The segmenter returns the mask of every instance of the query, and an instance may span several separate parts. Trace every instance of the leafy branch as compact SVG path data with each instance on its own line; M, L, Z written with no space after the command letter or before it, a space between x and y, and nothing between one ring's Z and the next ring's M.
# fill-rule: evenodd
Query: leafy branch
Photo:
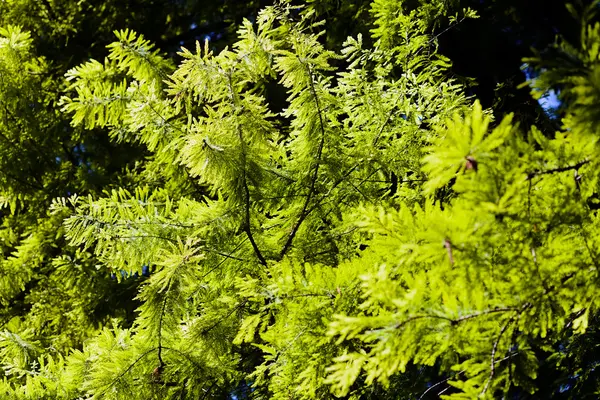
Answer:
M310 212L309 209L309 205L315 192L316 185L325 141L325 127L323 117L323 112L321 108L319 98L316 91L313 74L311 70L310 65L306 65L306 69L309 77L309 88L314 100L319 122L319 124L321 135L314 163L313 171L308 192L300 214L289 235L278 257L278 261L282 259L288 251L300 227Z

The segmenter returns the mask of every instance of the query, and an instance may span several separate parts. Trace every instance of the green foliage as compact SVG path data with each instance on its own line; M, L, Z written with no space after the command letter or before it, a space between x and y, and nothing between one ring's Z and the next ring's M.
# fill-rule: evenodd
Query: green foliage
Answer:
M542 91L559 84L566 111L562 131L548 132L514 123L511 114L500 119L464 94L464 87L451 74L452 61L439 53L432 27L450 28L476 14L468 8L456 15L457 2L404 2L376 0L370 5L373 29L369 38L360 34L347 38L339 52L326 47L325 33L312 8L298 8L287 2L261 10L254 23L243 21L236 44L217 53L197 42L195 50L181 49L178 67L141 34L119 30L103 61L90 60L69 70L60 107L79 136L103 131L114 143L142 147L146 157L122 169L121 178L104 190L80 190L76 195L21 189L7 175L0 175L6 214L0 295L8 319L0 337L0 361L5 373L0 393L14 399L131 399L264 398L281 399L344 398L425 398L433 390L447 398L489 398L537 393L543 383L542 373L553 363L562 376L580 374L565 365L577 362L586 381L593 371L580 354L597 327L600 232L597 213L599 169L595 86L600 30L585 13L581 50L562 41L558 47L580 66L575 71L554 58L549 66L541 56L534 60L544 71L534 84ZM14 102L42 85L46 62L33 54L30 37L19 27L0 30L0 67L11 84L0 88L0 95ZM55 199L38 214L35 228L9 229L13 217L37 198ZM93 315L113 289L136 293L134 316L121 302L104 315ZM0 148L0 154L17 158L36 148L19 142L23 148ZM39 178L43 189L50 186L58 172L51 168ZM288 95L282 105L273 103L273 86ZM10 314L18 301L31 307L24 316ZM32 130L26 137L38 144L44 129ZM49 138L48 150L62 147L60 138ZM55 121L38 116L24 122ZM24 169L21 180L36 179Z

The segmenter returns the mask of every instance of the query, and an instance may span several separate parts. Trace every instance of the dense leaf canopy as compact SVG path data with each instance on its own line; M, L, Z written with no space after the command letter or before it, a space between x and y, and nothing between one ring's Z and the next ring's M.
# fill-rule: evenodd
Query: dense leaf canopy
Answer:
M14 399L270 399L597 398L600 393L598 374L600 247L600 90L600 26L597 2L571 4L506 1L415 0L234 2L158 1L117 2L12 0L0 2L0 341L0 397ZM553 92L559 98L555 110L544 110L538 101Z

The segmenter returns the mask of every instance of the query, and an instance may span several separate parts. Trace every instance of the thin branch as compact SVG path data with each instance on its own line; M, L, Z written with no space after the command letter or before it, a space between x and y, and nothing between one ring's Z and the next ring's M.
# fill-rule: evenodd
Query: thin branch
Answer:
M403 321L395 325L395 328L398 329L411 322L421 319L439 319L447 321L451 323L455 322L454 321L453 319L447 317L434 315L416 315L418 316L414 316L410 317Z
M427 46L431 45L431 44L441 36L450 30L454 28L460 24L468 18L464 15L461 19L450 25L442 31L439 33L435 35L427 42ZM418 55L426 46L421 46L415 53L412 57L414 57Z
M309 208L304 210L302 214L304 217L296 223L299 229L299 224L309 215L316 209L322 205L324 200L328 198L332 191L344 181L362 162L362 161L356 164L345 173L335 182L333 184L329 190L325 193ZM286 246L279 255L279 261L285 254ZM291 242L289 239L293 239L292 235L288 238L289 246L291 246ZM309 198L307 198L307 203L306 201L305 206L308 204ZM288 245L287 241L285 245ZM309 192L309 197L311 194Z
M439 319L444 320L450 322L451 325L455 325L462 322L472 319L487 315L496 313L509 312L513 312L525 309L525 307L521 308L511 307L500 307L492 309L486 310L463 316L455 319L439 315L423 314L425 315L417 315L410 317L403 321L395 325L395 328L399 328L411 322L416 320L429 318L432 319Z
M508 370L508 379L507 383L509 389L512 384L513 378L512 358L515 352L511 352L508 356L509 361ZM519 332L518 329L514 329L511 336L510 348L508 349L510 350L518 348L516 342L517 336ZM521 311L517 316L515 323L516 326L518 327L521 317L523 314Z
M350 234L351 234L359 229L359 228L356 227L352 227L346 231L338 233L334 235L327 236L331 239L338 239ZM319 243L321 243L321 239L318 239L308 243L308 245L315 245Z
M246 298L244 301L239 304L235 307L228 313L222 318L217 321L213 324L208 327L201 330L200 335L204 335L211 331L211 330L215 328L223 322L228 318L235 312L244 307L248 301Z
M533 180L529 179L528 188L527 207L527 215L529 223L531 224L531 199L532 185L532 181Z
M253 235L250 228L249 221L249 204L247 204L246 219L245 223L244 230L258 259L260 264L267 267L267 262L254 239ZM245 196L248 198L248 194ZM247 188L246 186L246 191L248 191ZM249 200L246 201L249 203Z
M177 243L179 242L175 239L159 235L128 235L124 236L116 235L110 235L111 240L112 239L143 239L145 238L158 239L166 241L173 243Z
M199 364L186 353L183 352L177 349L166 346L163 346L164 351L165 350L172 351L184 357L185 358L197 368L201 370L203 367Z
M232 258L233 257L226 257L218 263L203 274L198 280L198 281L202 281L207 276L218 268L228 260ZM228 255L230 256L234 254L245 242L248 239L246 238L239 243ZM198 289L192 294L191 294L189 298L190 298L196 294L200 289Z
M445 29L439 33L437 34L429 40L428 44L430 44L444 34L450 30L454 28L460 24L468 18L465 16L464 15L461 19L453 24L452 24Z
M247 159L246 148L242 129L240 125L236 123L241 150L242 158L242 182L244 193L244 203L245 213L244 217L243 230L246 234L250 242L255 254L258 259L260 264L267 267L267 262L259 248L253 236L251 228L251 219L250 210L251 206L250 201L250 194L247 179ZM234 114L237 107L237 105L235 98L235 92L233 87L232 76L229 72L228 77L229 86L231 93L231 98L234 109Z
M423 400L426 394L432 390L436 387L442 384L467 372L467 370L462 370L449 377L442 380L436 383L430 387L420 396L418 400ZM518 354L518 350L517 352L513 352L507 356L501 359L497 360L496 360L494 364L498 364L507 360L508 360L515 355ZM481 371L473 376L477 376L481 374L486 371ZM438 393L438 396L443 392L449 389L447 388L446 387L443 391Z
M185 379L182 383L181 389L179 393L179 400L184 400L186 396L186 388L188 380L189 379Z
M171 287L173 283L173 276L177 276L178 272L174 270L175 274L171 274L171 278L169 280L162 304L161 309L159 321L158 334L158 358L159 362L158 369L159 374L161 373L164 366L165 365L162 358L162 334L164 317L166 312L166 308L168 299L168 296L171 291ZM175 268L177 270L187 264L187 255L182 262L178 264Z
M143 353L131 364L121 373L108 384L103 392L100 393L99 398L102 398L108 391L112 386L122 378L139 362L146 356L156 350L156 348L151 348Z
M499 343L503 335L514 320L515 316L513 315L506 323L502 328L499 334L493 345L491 356L490 371L490 375L481 393L481 397L486 393L493 378L495 373L495 358Z
M426 179L407 179L405 180L398 180L397 184L408 183L425 182L428 180ZM366 180L365 179L361 180L361 183L367 182L370 183L391 183L391 181L389 180ZM356 178L357 181L360 178Z
M231 213L230 211L224 213L220 216L212 219L212 220L197 224L185 224L177 222L153 221L133 221L129 220L125 222L105 222L97 218L95 218L89 215L79 215L78 218L100 225L102 227L106 226L115 227L127 226L128 227L139 225L158 225L170 227L187 229L196 228L207 226L222 219L224 217ZM129 204L119 204L120 207L129 207ZM154 205L165 205L161 203L153 203ZM107 207L111 207L110 203ZM116 206L111 208L117 208Z
M527 304L520 308L514 307L500 307L493 309L489 310L485 310L481 312L468 315L459 318L455 320L454 319L455 323L463 322L463 321L471 319L490 314L497 313L516 311L521 311L526 309L530 307L530 303L525 303Z
M235 253L242 245L245 241L246 240L242 240L228 255L230 256L225 258L217 264L212 268L207 271L200 279L201 280L203 279L209 274L215 270L219 267L225 262L229 259L232 259L231 255Z
M352 180L348 179L348 183L361 195L362 195L363 198L368 201L369 199L361 190L358 186L353 183Z
M168 295L168 289L167 292L162 303L159 321L158 338L158 350L157 354L159 362L158 369L159 367L159 372L165 366L164 362L162 358L162 331L163 321L166 309L167 300L168 298L167 293Z
M274 196L266 197L261 197L261 200L279 200L292 198L299 197L305 197L308 195L306 194L291 194L289 195Z
M581 161L574 165L546 170L538 170L531 172L527 173L527 180L530 180L538 176L551 174L563 172L572 170L576 170L586 164L590 163L590 160Z
M375 147L386 126L387 126L392 119L393 114L398 102L398 96L395 101L393 106L391 108L386 119L379 129L377 134L372 143L373 147Z
M203 400L209 396L215 386L217 386L217 382L215 381L213 381L211 385L207 390L203 389L205 392L202 397L201 400Z
M168 126L172 128L180 133L185 135L186 132L182 129L170 122L170 119L165 118L159 111L154 108L150 100L145 95L142 91L140 87L138 85L138 88L134 94L140 94L143 99L144 99L145 103L145 105L149 107L151 111L155 114L162 120L163 124Z
M216 254L220 256L238 261L247 262L248 262L251 260L238 257L233 256L233 255L221 252L213 249L207 248L201 248L201 249L210 253Z
M279 296L279 298L284 299L291 299L307 297L326 297L331 299L335 297L331 292L326 292L328 293L311 293L291 294L285 294L281 296Z
M439 392L438 393L437 395L440 396L444 393L450 389L450 386L449 386L445 388Z
M309 205L315 192L316 183L320 167L325 140L325 128L323 118L322 111L316 90L312 72L309 65L307 66L307 70L309 77L309 87L315 101L318 115L321 134L319 145L317 151L314 170L312 175L308 194L304 203L302 210L287 239L281 251L280 251L278 259L282 259L290 248L295 237L300 227L309 213Z
M438 382L429 387L426 391L422 393L418 400L422 400L425 396L428 393L440 385L444 384L445 383L449 380L462 374L466 372L466 370L462 370L453 375Z
M293 183L297 182L294 179L276 171L275 169L271 168L265 168L264 170L276 176L286 180Z
M348 178L364 161L360 161L353 166L334 182L330 189L319 198L315 204L308 212L309 213L319 206L323 200L329 197L333 190ZM360 186L362 182L357 185Z
M120 40L120 45L123 50L127 49L135 54L142 59L149 65L151 69L155 71L162 79L164 81L168 80L169 78L168 74L161 69L153 63L149 57L134 46L130 45L130 44ZM153 51L150 51L149 54L153 54ZM152 47L155 47L153 45L149 45Z

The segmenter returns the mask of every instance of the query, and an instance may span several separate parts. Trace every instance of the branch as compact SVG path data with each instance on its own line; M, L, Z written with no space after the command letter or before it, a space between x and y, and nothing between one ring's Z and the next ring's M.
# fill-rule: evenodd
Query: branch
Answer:
M377 134L372 143L373 147L375 147L380 137L383 133L384 130L391 120L398 102L398 98L397 97L394 103L394 104L389 111L386 119L379 129Z
M105 390L101 393L100 392L99 398L103 398L104 394L106 394L110 388L124 376L140 361L146 356L155 350L157 349L155 348L151 348L143 353L131 364L121 373L106 386Z
M213 253L226 258L232 259L237 261L250 262L250 260L234 256L231 254L224 253L210 248L201 248L201 249L210 253Z
M243 226L243 230L246 234L250 242L255 254L258 259L260 264L267 267L267 262L260 250L252 234L250 220L251 219L250 212L250 194L247 179L247 169L246 152L242 129L238 123L236 123L240 145L242 152L242 181L244 193L244 203L245 213ZM231 92L231 96L234 114L237 107L235 93L233 86L231 72L228 76L229 87Z
M408 179L404 180L398 180L397 182L398 184L407 183L425 182L428 180L426 179ZM368 179L366 180L365 179L361 180L361 183L367 182L370 183L391 183L391 181L389 180L380 180L374 179L372 180Z
M400 323L396 324L395 328L399 328L415 320L428 318L435 319L439 319L444 320L450 322L451 325L455 325L462 322L479 317L486 315L497 313L508 312L513 312L525 309L529 307L525 307L520 308L512 307L500 307L471 314L460 317L455 319L439 315L418 315L410 317Z
M202 335L206 334L219 325L225 320L230 317L233 313L244 307L248 301L246 298L245 300L232 309L232 310L223 317L210 326L201 330L200 334Z
M261 265L266 266L268 265L258 246L254 239L250 226L250 202L248 185L247 185L245 168L244 167L243 179L243 183L245 194L245 213L244 230L259 261Z
M166 241L173 243L177 243L179 242L175 239L164 236L158 235L123 235L125 236L117 235L110 235L109 233L110 238L113 239L143 239L147 238L152 239L158 239Z
M181 351L177 349L166 346L163 347L164 350L172 351L180 355L185 358L197 368L200 370L204 369L203 367L190 356L188 354Z
M158 333L158 355L157 353L159 364L155 371L157 371L159 378L165 364L162 358L162 336L163 322L165 314L168 297L171 291L171 287L173 279L170 277L167 288L165 292L165 296L163 300L160 313ZM186 264L187 260L187 255L182 263L177 265L176 269L178 269ZM177 274L173 274L172 276L177 276Z
M206 222L194 224L186 224L178 222L156 221L144 221L124 220L127 222L105 222L98 218L93 217L88 214L82 215L78 215L78 218L85 220L98 225L102 228L106 226L113 227L123 227L121 226L130 227L140 225L159 225L163 227L167 227L187 229L203 227L211 224L220 220L231 212L229 211L222 215ZM130 206L126 204L119 204L120 207ZM117 206L111 205L109 203L108 207L117 208ZM155 205L163 205L160 203L151 203Z
M222 260L203 274L198 280L200 282L207 276L214 271L229 259L231 259L233 254L244 244L247 239L243 239L228 255L230 257L224 257L224 259ZM200 289L198 289L188 297L188 300L197 293Z
M301 222L311 213L320 206L326 198L328 198L332 191L344 181L363 161L360 161L351 168L345 173L335 182L333 184L329 190L325 193L314 203L312 207L303 210L304 217L297 222L298 227ZM285 247L280 254L278 260L281 260L285 254ZM305 206L307 206L310 199L307 197L307 201L305 202ZM292 236L289 237L288 240L291 246L290 238L293 240ZM306 196L310 196L313 194L310 193Z
M414 316L410 317L394 326L397 329L401 328L405 325L416 320L429 318L432 319L439 319L447 321L454 324L454 320L450 318L442 316L432 315L416 315L418 316Z
M315 192L316 181L318 177L325 140L325 130L321 106L316 91L312 72L309 65L307 66L307 70L309 77L309 87L315 101L318 114L321 136L316 156L316 161L310 184L309 191L300 214L296 223L293 227L279 255L278 259L281 260L285 255L291 246L294 239L301 225L310 212L308 208L313 196Z
M137 48L124 41L120 41L119 44L124 51L125 49L129 50L145 61L151 68L153 70L164 80L162 81L167 81L169 78L168 74L163 71L157 66L156 66L148 56ZM154 47L151 43L149 46L149 51L148 53L152 55L153 52L152 49Z
M432 37L431 38L427 43L428 47L430 45L441 36L444 34L457 26L467 19L467 18L468 17L464 16L459 20L450 25L442 31ZM421 46L418 50L412 57L414 57L418 55L426 46Z
M171 119L167 119L157 110L153 107L151 102L140 89L139 85L138 88L135 93L136 94L140 94L143 98L146 103L145 103L150 109L153 112L160 118L165 125L167 125L185 136L185 132L180 128L170 122Z
M205 277L216 269L229 259L237 259L231 256L242 246L242 245L245 241L246 240L242 240L227 256L223 256L226 257L212 268L207 271L200 279L201 280L205 278Z
M482 396L486 393L493 378L495 373L495 358L498 346L501 339L507 328L511 325L513 321L515 316L513 315L502 328L495 342L494 343L491 355L490 371L490 375L482 391L480 396Z
M523 307L519 308L515 307L501 307L476 313L469 315L461 317L455 320L454 319L455 323L463 322L463 321L479 317L485 315L496 313L516 311L523 311L528 308L531 307L531 303L526 303Z
M466 370L463 370L436 383L431 386L424 392L422 394L419 398L418 400L422 400L428 392L429 392L434 389L438 386L457 376L462 374L466 372Z
M571 170L576 170L590 162L590 160L585 160L579 162L575 165L551 169L549 170L538 170L531 172L527 173L527 180L530 180L538 176L557 173L563 172Z
M168 291L165 293L165 297L162 303L159 322L158 339L158 352L157 354L159 363L158 368L160 373L163 367L164 367L164 363L162 357L162 330L163 320L166 309L166 305L168 297L168 295L167 297Z
M326 297L332 299L335 297L331 292L326 292L328 293L310 293L290 294L286 294L279 296L279 298L284 299L291 299L307 297Z
M467 370L461 370L453 375L438 382L434 384L430 387L420 396L418 400L423 400L426 394L432 390L436 387L454 378L467 372ZM498 364L505 361L509 359L515 355L519 353L518 352L514 352L501 359L495 361L494 364ZM438 397L443 391L445 391L449 388L445 388L442 392L438 393ZM479 375L484 372L480 372L475 375L475 377Z

